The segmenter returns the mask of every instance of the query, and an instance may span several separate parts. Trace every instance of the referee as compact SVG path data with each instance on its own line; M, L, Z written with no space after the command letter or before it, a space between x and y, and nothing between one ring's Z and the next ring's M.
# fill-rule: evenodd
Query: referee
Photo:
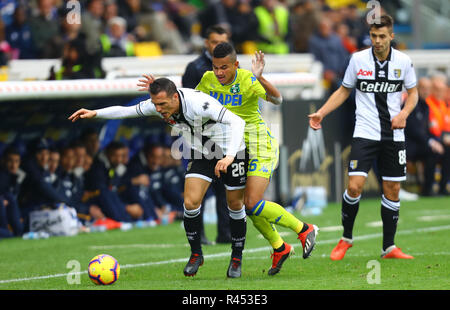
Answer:
M331 253L331 260L341 260L353 242L352 234L354 222L358 211L362 190L369 171L376 159L382 180L381 214L383 225L383 235L382 258L393 258L410 259L414 257L404 253L396 247L394 241L399 215L400 202L399 198L400 182L406 180L406 155L404 130L407 118L417 104L418 96L416 85L416 77L411 60L407 55L391 47L391 42L394 38L393 27L393 19L388 15L382 15L378 22L370 25L369 32L372 44L371 48L354 53L346 70L343 82L339 89L334 92L323 106L315 113L309 115L309 122L311 127L316 130L321 128L321 123L324 117L339 107L349 96L353 88L356 88L356 122L351 147L350 159L348 169L349 180L347 188L343 195L342 206L342 222L344 230L343 236ZM402 108L402 87L406 88L408 98Z

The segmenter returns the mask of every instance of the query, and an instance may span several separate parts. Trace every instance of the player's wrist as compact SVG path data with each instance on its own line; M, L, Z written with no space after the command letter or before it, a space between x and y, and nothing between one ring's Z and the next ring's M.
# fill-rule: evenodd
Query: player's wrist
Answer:
M223 158L231 161L233 161L235 157L235 155L228 154Z
M409 113L403 109L403 110L400 111L399 114L402 118L406 119L409 115Z

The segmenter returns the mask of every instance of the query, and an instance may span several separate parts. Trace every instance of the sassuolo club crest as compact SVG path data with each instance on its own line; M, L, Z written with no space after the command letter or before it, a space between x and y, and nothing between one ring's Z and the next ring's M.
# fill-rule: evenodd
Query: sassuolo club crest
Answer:
M240 84L238 83L239 84L235 84L230 88L230 92L233 94L236 94L240 92Z

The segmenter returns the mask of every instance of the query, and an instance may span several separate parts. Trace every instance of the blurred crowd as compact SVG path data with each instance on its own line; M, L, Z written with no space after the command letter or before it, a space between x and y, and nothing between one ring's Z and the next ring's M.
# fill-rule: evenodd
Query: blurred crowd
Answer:
M62 59L62 68L49 72L49 79L103 78L105 74L100 63L103 57L123 57L136 55L136 44L142 42L157 42L164 54L199 54L205 47L206 30L215 24L223 27L239 53L251 53L256 49L275 54L298 53L312 53L323 65L323 77L329 92L339 86L350 56L353 52L366 48L371 44L363 10L366 1L297 0L37 0L0 0L0 65L6 65L10 59ZM170 151L171 140L167 137L149 137L131 154L129 144L114 141L100 151L98 132L86 131L75 141L61 145L41 138L26 144L14 144L4 147L1 153L0 174L0 237L19 235L29 230L29 213L43 208L53 208L62 203L75 208L80 219L86 224L103 226L109 229L118 228L125 223L147 226L170 222L182 215L183 205L184 165L173 158ZM419 103L409 118L406 129L408 169L416 173L421 195L448 194L450 159L450 89L447 77L436 74L429 77L421 77L418 83ZM399 1L388 1L389 9L394 10L399 7ZM437 182L435 171L438 166L440 173Z
M75 208L82 228L121 229L134 226L145 227L170 223L181 218L183 209L184 174L185 168L181 161L173 158L171 154L172 137L163 134L142 139L131 148L126 142L112 141L104 149L99 150L100 143L98 133L88 127L75 141L54 143L49 139L39 138L26 143L18 141L4 147L1 157L0 174L0 238L5 237L19 236L30 230L30 215L33 211L58 209L62 205Z
M202 48L206 29L212 25L219 25L225 28L239 53L251 53L258 48L266 53L284 54L312 52L326 66L328 79L332 79L335 71L342 71L345 64L342 60L351 53L369 45L365 16L367 1L303 0L28 0L1 0L0 5L0 64L6 64L9 59L25 59L60 58L64 61L61 70L51 72L49 79L96 78L105 76L101 66L101 57L133 56L137 54L136 44L146 42L156 42L164 54L185 54L198 53ZM388 2L388 7L394 10L401 6L398 0Z
M426 76L419 78L417 86L419 95L419 99L416 107L408 118L405 132L407 156L409 163L409 170L416 176L417 182L420 186L420 194L424 196L431 196L437 193L441 195L449 195L449 191L448 187L450 179L450 90L448 78L444 74L436 73L430 76ZM437 190L433 187L437 182ZM438 175L435 171L439 171Z

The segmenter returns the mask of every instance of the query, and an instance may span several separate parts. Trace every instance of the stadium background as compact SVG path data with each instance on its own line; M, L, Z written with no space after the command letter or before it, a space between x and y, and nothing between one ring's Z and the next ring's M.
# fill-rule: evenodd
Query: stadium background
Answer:
M124 105L134 104L147 96L137 92L137 78L144 73L152 73L158 76L168 76L181 86L180 79L188 62L196 58L203 46L201 21L196 18L208 9L208 3L200 1L106 1L99 1L108 6L116 3L119 10L133 2L140 2L141 7L150 5L171 22L183 47L176 50L170 49L164 42L155 40L146 41L151 35L134 40L134 55L123 57L102 57L101 66L104 72L103 78L94 80L78 79L49 81L51 71L58 72L64 62L61 50L58 58L45 58L19 59L16 48L3 35L2 56L3 62L0 87L0 108L2 119L0 126L0 144L2 148L11 143L22 148L24 153L26 143L36 137L47 137L56 143L75 139L87 127L94 127L101 135L101 148L114 139L128 143L131 156L141 147L143 140L169 132L164 123L155 119L141 119L118 121L95 121L71 123L66 118L79 107L96 108L117 104ZM345 185L345 163L352 130L352 119L348 118L351 104L332 114L323 130L318 132L308 131L307 114L317 109L324 101L331 90L329 83L322 78L324 71L323 64L309 52L299 53L291 40L298 29L293 29L291 35L286 37L290 53L278 54L267 53L265 74L282 92L286 102L280 107L261 103L262 113L281 143L281 162L267 195L285 205L295 204L297 186L317 186L325 188L327 201L338 201ZM418 78L438 71L450 76L450 42L445 30L450 28L450 6L446 0L438 1L400 0L396 1L380 1L384 9L395 18L396 45L412 57ZM297 8L307 2L313 3L316 13L337 21L346 8L356 8L362 21L371 9L369 1L284 1L277 3L288 8L293 17ZM241 67L250 69L251 54L258 46L258 37L234 42L238 48ZM2 1L1 6L4 29L11 14L11 8L19 5L22 1ZM70 1L51 1L54 14L71 13ZM378 194L378 184L374 175L370 175L366 188L367 194ZM37 1L24 1L30 16L36 12ZM363 48L367 43L367 38L354 38L356 48ZM257 1L241 1L253 10L261 2ZM82 15L89 3L98 1L79 1ZM212 2L218 6L228 1ZM412 191L416 189L415 184L409 184Z

